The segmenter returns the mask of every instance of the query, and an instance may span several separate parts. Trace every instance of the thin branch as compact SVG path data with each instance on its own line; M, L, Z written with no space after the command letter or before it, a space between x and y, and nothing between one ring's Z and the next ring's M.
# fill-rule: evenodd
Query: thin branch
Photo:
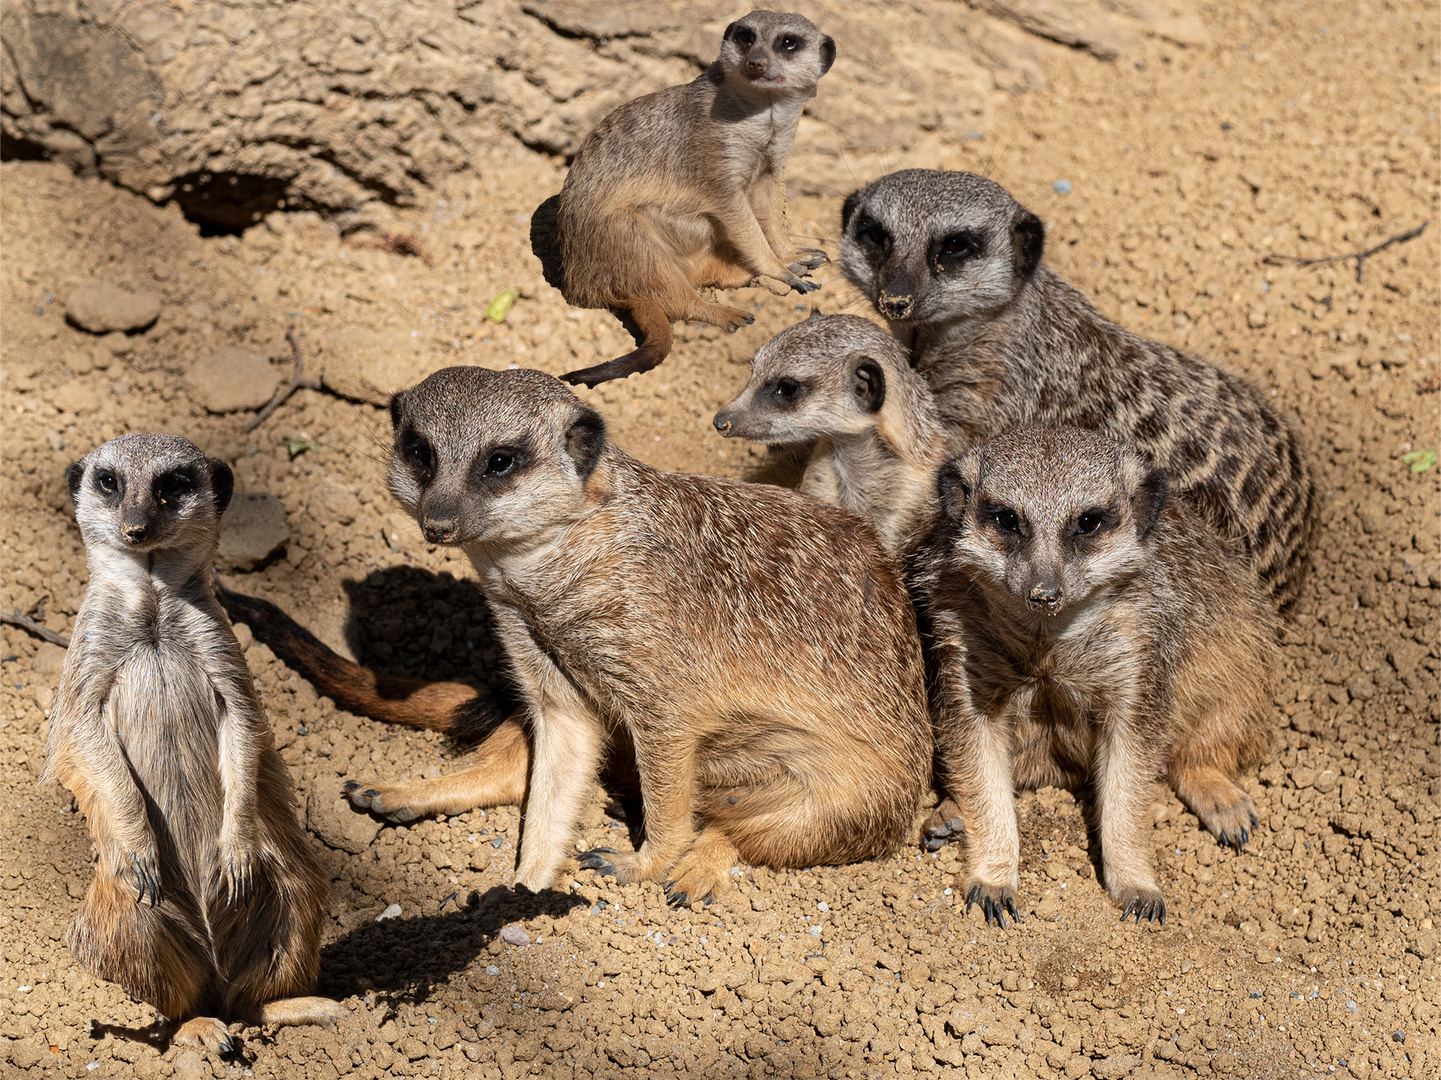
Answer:
M272 415L276 409L299 389L322 390L321 377L323 369L312 379L305 379L303 356L292 325L286 330L285 338L292 350L294 366L293 375L288 385L280 389L267 405L245 427L246 432L253 431Z
M1393 245L1413 239L1421 235L1427 227L1427 221L1413 229L1393 236L1371 248L1359 252L1324 257L1306 258L1281 254L1267 254L1261 262L1271 265L1293 264L1301 267L1347 261L1354 258L1357 262L1356 281L1361 283L1365 260Z
M71 640L66 636L50 630L21 613L17 609L10 613L0 612L0 622L18 626L46 641L68 648Z

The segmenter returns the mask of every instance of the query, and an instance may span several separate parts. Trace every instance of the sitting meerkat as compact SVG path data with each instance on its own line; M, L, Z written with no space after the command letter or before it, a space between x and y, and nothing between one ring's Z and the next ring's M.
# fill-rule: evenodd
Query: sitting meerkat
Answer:
M937 470L958 448L940 422L934 398L923 378L912 370L906 350L889 333L869 320L852 315L814 315L780 332L758 350L753 359L751 377L742 392L715 415L714 425L720 434L773 445L814 444L798 490L872 520L890 552L903 556L931 514Z
M916 554L914 591L931 636L937 761L964 828L969 866L965 897L999 925L1017 914L1019 843L1014 790L1045 785L1091 785L1096 801L1105 884L1127 918L1165 920L1149 839L1154 780L1161 774L1220 842L1241 847L1258 821L1253 802L1233 778L1259 762L1266 747L1270 680L1277 658L1275 614L1236 542L1223 540L1183 502L1167 499L1165 477L1138 454L1093 432L1032 428L1007 431L941 468L938 484L941 511L933 533ZM944 829L944 808L933 818L932 829Z
M234 634L210 591L207 577L219 540L219 520L232 495L232 470L177 436L131 434L104 444L70 467L66 475L88 556L89 577L51 715L44 776L72 792L96 848L96 876L67 933L67 944L81 965L180 1023L173 1041L232 1050L226 1020L271 1024L326 1023L347 1014L339 1003L311 995L319 970L319 944L329 886L307 848L295 811L293 789Z
M971 173L912 169L887 175L847 198L842 212L841 269L885 317L936 394L942 421L969 446L1018 425L1072 426L1097 431L1132 446L1163 471L1173 493L1188 500L1222 535L1241 540L1259 577L1283 610L1295 599L1317 528L1318 500L1311 469L1296 436L1257 389L1235 375L1173 347L1132 334L1104 318L1087 298L1042 264L1044 225L998 184Z
M719 57L693 82L636 98L606 116L582 143L557 200L555 225L563 294L569 303L586 308L608 308L628 316L639 330L639 347L620 358L563 376L567 382L589 386L653 369L670 353L673 321L694 321L733 330L754 320L745 310L703 300L696 287L736 288L756 283L775 293L808 292L820 287L804 277L827 259L824 252L792 245L787 233L784 169L801 111L836 58L835 43L800 14L754 11L726 27Z
M607 440L603 421L555 379L539 372L445 368L394 399L389 488L431 543L461 546L477 571L526 708L529 740L517 745L503 724L504 749L494 755L482 744L484 783L528 791L516 884L538 891L554 884L607 744L625 738L634 748L644 811L644 841L635 853L592 850L580 864L628 881L665 881L673 901L699 900L720 894L736 859L778 867L843 863L887 854L901 843L930 775L931 744L921 651L907 587L870 526L847 512L790 491L717 478L660 472L631 458ZM353 804L404 819L411 809L383 787L349 784ZM431 806L470 784L452 777L406 784L405 794Z

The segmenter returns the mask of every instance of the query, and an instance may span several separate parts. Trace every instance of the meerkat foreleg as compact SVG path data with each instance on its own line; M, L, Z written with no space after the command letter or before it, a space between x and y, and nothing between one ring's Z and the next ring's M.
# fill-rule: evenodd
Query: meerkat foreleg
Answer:
M222 821L217 842L227 902L233 906L244 904L254 895L255 862L259 839L257 776L265 721L246 707L247 696L217 691L222 708L219 724L219 769L223 793Z
M987 715L972 709L964 694L952 694L949 706L955 713L945 718L937 737L946 786L958 808L966 838L969 873L963 887L968 908L979 903L988 922L1005 927L1006 913L1019 922L1017 903L1019 856L1019 833L1013 783L1010 715L1028 705L1028 695L1018 692L1007 706Z
M625 853L595 848L601 855L588 853L580 865L614 876L623 883L662 880L694 840L693 812L696 783L695 745L687 737L675 738L636 735L635 740L636 760L642 794L645 838L637 852Z
M1122 920L1134 915L1138 924L1143 920L1164 921L1166 907L1155 872L1153 855L1148 842L1150 815L1160 763L1154 751L1147 748L1155 743L1136 730L1131 707L1123 706L1103 717L1096 749L1096 791L1099 811L1101 851L1106 886L1110 895L1122 907Z
M780 296L793 291L803 294L819 289L819 284L805 280L783 263L773 251L750 203L740 191L714 211L741 263L757 277L757 284Z
M794 244L789 235L787 215L787 199L784 178L772 172L759 180L751 189L751 205L772 252L798 277L830 261L825 251Z
M542 700L532 715L532 756L529 792L525 807L520 857L514 883L536 892L550 887L562 862L580 816L581 807L599 767L603 746L603 730L598 720L578 701Z

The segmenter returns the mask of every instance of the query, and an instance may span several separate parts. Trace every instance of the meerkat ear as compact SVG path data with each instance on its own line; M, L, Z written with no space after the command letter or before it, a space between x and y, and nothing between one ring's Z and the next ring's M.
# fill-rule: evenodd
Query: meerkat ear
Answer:
M836 45L831 37L823 35L820 44L820 54L822 62L821 74L823 75L831 69L836 57Z
M733 33L739 22L739 19L729 24L725 29L723 33L722 40L725 41L731 40Z
M589 409L583 409L572 421L566 433L566 452L573 462L582 481L588 478L595 467L606 442L605 424L600 415Z
M399 392L392 396L389 404L389 408L393 429L398 429L400 425L403 406L402 400L403 392Z
M217 459L207 458L207 462L217 517L223 515L231 501L234 488L234 478L232 469L228 464Z
M73 505L77 500L81 484L84 477L86 467L83 459L73 463L64 470L70 498Z
M1022 208L1013 224L1012 239L1015 269L1017 277L1023 280L1030 279L1040 264L1044 250L1045 232L1044 225L1035 214Z
M850 194L844 201L842 209L842 232L846 231L848 224L861 200L863 188Z
M854 391L857 402L864 412L874 414L883 407L886 396L886 381L883 369L870 357L862 356L854 371Z
M1164 476L1158 469L1150 468L1132 499L1133 512L1139 537L1144 540L1149 535L1159 518L1165 506L1167 491L1167 484Z
M950 460L940 468L937 480L937 488L943 514L954 522L960 522L963 518L971 497L971 486L966 477L959 460Z

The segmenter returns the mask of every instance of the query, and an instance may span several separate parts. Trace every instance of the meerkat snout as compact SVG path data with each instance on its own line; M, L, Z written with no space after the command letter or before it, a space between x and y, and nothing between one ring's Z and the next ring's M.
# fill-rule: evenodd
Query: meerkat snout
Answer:
M877 305L887 318L897 321L907 319L910 315L914 307L914 294L909 294L898 296L882 293L877 300Z
M1030 590L1027 599L1028 606L1033 610L1053 615L1058 614L1062 606L1064 594L1063 587L1059 584L1036 583Z
M427 541L436 544L447 544L452 542L458 534L458 522L453 518L438 520L426 518L422 525L422 530Z

